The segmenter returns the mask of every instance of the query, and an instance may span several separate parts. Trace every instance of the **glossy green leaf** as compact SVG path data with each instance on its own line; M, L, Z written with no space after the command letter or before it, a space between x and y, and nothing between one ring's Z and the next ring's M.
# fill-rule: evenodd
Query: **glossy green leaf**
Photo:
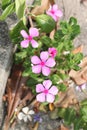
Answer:
M17 17L20 19L23 17L25 8L25 0L15 0L15 8Z
M0 17L0 20L5 20L7 17L8 16L13 13L15 8L15 4L13 3L12 2L9 6L8 5L6 9L5 7L5 9Z
M45 14L40 15L36 16L36 21L37 25L41 30L42 32L49 33L54 29L56 24L53 18L52 17Z

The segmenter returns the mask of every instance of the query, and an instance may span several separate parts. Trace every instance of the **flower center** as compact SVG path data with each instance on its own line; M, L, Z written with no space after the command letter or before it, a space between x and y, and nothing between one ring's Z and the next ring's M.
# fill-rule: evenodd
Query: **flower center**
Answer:
M31 41L32 40L32 36L28 36L28 40Z
M52 50L51 55L54 55L55 52L53 51Z
M48 90L46 88L44 91L45 94L48 94Z
M42 61L40 64L42 65L40 66L44 66L45 64L46 63Z
M54 14L55 13L54 10L51 10L51 13Z

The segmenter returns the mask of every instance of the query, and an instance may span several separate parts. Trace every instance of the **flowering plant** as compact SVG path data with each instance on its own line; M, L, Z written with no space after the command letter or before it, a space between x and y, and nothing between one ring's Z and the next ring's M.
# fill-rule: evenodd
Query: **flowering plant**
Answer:
M10 10L6 15L6 9L0 17L1 20L5 19L8 15L14 11L15 8L16 12L17 17L18 15L19 21L15 27L10 31L10 35L13 43L17 44L18 51L15 54L15 62L17 63L21 63L23 67L23 71L24 70L22 75L28 77L27 83L26 83L31 89L33 93L36 97L36 100L42 104L45 105L49 106L49 110L56 108L58 109L57 114L61 117L65 119L65 124L69 125L73 122L75 125L75 130L77 130L77 124L77 120L73 121L73 120L76 116L76 113L74 107L70 107L67 109L62 108L58 108L58 106L60 98L60 93L65 92L66 92L69 86L68 83L67 85L69 79L70 81L70 77L69 73L71 69L78 71L81 67L79 65L83 57L82 53L78 52L79 53L73 53L74 47L73 40L74 40L76 36L80 33L80 27L77 22L77 20L73 17L70 18L68 22L60 19L63 15L62 11L58 8L57 4L53 3L50 3L50 6L46 8L42 9L40 14L38 14L38 10L36 10L36 12L32 11L32 6L26 5L26 1L25 0L19 1L15 0L15 2L5 3L4 0L3 0L2 5L2 6L4 10L8 4L7 10L11 9ZM21 120L24 116L24 120L27 121L28 119L31 120L30 113L31 113L28 108L27 112L28 110L27 118L25 117L25 113L23 108L23 113L19 113L19 117ZM82 108L81 110L81 121L78 119L81 122L85 122L85 118L83 121L83 117L87 118L84 114L84 110ZM81 91L82 87L83 89L85 88L85 84L84 83L81 87L77 86L76 89ZM83 124L83 127L81 127L85 129L86 124ZM34 3L34 8L36 4L37 3ZM80 128L79 124L78 128ZM66 118L67 115L67 120Z

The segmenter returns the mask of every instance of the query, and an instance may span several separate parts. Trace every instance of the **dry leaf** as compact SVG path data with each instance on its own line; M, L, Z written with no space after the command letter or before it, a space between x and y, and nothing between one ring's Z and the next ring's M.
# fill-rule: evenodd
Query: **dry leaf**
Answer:
M72 105L74 105L78 103L77 99L76 101L76 96L74 90L74 88L70 87L69 87L66 92L59 92L58 94L59 98L57 102L56 101L54 105L57 107L61 107L66 108Z
M74 81L77 85L81 85L87 82L87 67L84 68L79 71L71 70L69 73L69 75Z
M37 121L34 125L33 127L29 122L29 130L38 130L39 124Z
M47 111L45 105L41 104L40 103L39 110L46 113Z
M86 67L87 65L87 57L84 57L82 61L79 66L82 68Z
M24 87L26 82L27 78L23 78L22 75L22 71L23 69L21 65L15 65L13 68L11 75L11 79L9 80L8 80L6 92L6 95L8 95L7 102L8 103L7 110L7 115L5 123L5 127L4 129L8 130L10 123L10 121L14 113L16 108L20 105L22 104L23 105L25 104L27 100L31 100L33 97L33 95L30 89L26 87L26 88Z
M55 30L56 32L55 28L50 34L50 38L53 39L54 38Z
M55 108L53 103L50 103L49 106L50 111L53 111L54 109Z
M83 50L83 45L78 46L80 47L75 48L72 52L74 54L76 54L81 52L82 54Z
M79 65L81 68L79 71L76 71L72 69L69 73L69 76L74 80L77 85L79 85L83 84L87 82L87 57L85 57Z
M62 125L57 129L60 130L69 130L69 128L68 128L63 125Z
M33 129L31 130L38 130L39 124L40 123L36 122Z
M31 13L34 15L39 15L44 13L44 12L51 6L49 5L54 3L54 0L42 0L41 3L40 7L39 5L35 7L35 8L31 10Z

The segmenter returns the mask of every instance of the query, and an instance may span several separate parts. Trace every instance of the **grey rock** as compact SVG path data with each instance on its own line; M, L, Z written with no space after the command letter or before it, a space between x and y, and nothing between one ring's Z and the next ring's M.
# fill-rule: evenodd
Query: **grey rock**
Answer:
M0 21L0 129L1 129L3 121L2 121L4 118L4 108L2 100L3 94L4 94L7 81L10 71L12 64L13 47L13 46L9 37L9 30L11 26L10 25L14 23L16 21L11 19L13 18L11 16L11 18L9 17L6 24L6 22L4 21ZM1 8L0 10L0 15L1 13ZM8 25L7 22L8 23L9 23L9 26ZM15 21L13 22L11 21Z
M12 44L9 43L11 43L8 35L8 31L7 24L4 22L0 22L0 113L2 114L3 107L2 109L3 105L2 104L2 97L5 91L6 84L7 80L10 70L11 66L12 52ZM0 114L0 120L2 120L2 116Z

